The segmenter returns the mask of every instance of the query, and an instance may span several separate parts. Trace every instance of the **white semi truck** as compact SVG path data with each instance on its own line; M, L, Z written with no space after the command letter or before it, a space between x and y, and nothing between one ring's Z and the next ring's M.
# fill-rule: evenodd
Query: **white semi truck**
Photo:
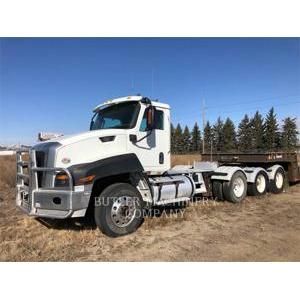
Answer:
M241 202L247 194L261 195L270 190L278 194L283 190L285 175L285 166L275 163L265 167L258 165L250 167L244 164L221 164L217 162L198 162L190 166L177 166L171 169L170 162L170 106L142 96L129 96L106 101L95 108L89 131L74 135L60 137L36 144L29 152L21 151L17 153L17 191L16 202L19 207L30 216L59 219L81 217L86 215L88 208L92 209L97 226L106 235L116 237L134 232L143 221L143 210L150 207L188 201L197 195L209 195L219 199L234 202Z

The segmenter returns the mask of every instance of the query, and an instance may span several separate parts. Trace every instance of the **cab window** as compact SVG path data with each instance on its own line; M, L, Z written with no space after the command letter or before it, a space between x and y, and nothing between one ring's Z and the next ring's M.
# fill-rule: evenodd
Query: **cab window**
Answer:
M155 128L153 129L163 130L164 128L164 112L156 109L155 111L154 120ZM140 127L140 131L144 132L146 131L147 121L147 109L146 109L143 116Z

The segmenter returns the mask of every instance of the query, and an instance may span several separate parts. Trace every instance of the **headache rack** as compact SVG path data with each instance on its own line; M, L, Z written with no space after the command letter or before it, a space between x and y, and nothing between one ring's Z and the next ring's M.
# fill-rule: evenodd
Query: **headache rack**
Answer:
M16 152L17 168L16 181L17 185L16 205L29 214L35 215L37 207L35 207L34 195L37 192L53 193L53 194L57 193L57 188L54 187L54 179L56 174L63 172L68 176L68 186L63 188L58 191L61 193L70 194L69 201L69 214L73 213L72 212L72 201L73 181L72 176L68 169L64 168L37 167L36 152L35 150L21 150ZM49 173L53 174L53 180L51 186L45 187L42 184L41 180L38 175L41 171L44 174ZM24 161L22 156L28 158Z

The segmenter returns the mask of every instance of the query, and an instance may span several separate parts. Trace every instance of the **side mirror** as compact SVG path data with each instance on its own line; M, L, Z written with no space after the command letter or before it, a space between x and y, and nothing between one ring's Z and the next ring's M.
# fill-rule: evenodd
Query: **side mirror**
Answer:
M146 130L149 131L153 129L154 129L155 121L154 123L155 110L154 106L149 106L147 109L147 115L146 115L147 117Z

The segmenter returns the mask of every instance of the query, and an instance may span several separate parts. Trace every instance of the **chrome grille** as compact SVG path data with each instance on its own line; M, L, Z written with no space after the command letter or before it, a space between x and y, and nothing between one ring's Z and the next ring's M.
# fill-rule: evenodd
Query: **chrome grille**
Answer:
M46 152L44 151L37 151L35 152L36 158L36 166L39 167L46 167L47 165L46 156ZM44 172L38 172L37 175L38 183L38 187L42 187L44 182L43 182L45 174Z
M36 161L37 167L44 167L46 166L46 162L45 160L46 156L44 151L36 151Z
M24 152L17 152L17 203L19 200L19 205L23 207L27 212L31 211L32 201L31 202L31 197L29 192L30 186L30 174L29 167L30 169L31 159L30 154L28 151ZM23 160L22 155L22 153L25 154L26 160Z
M24 208L28 211L32 210L31 209L32 203L31 198L28 192L27 191L25 195L25 192L21 192L22 202L22 204L21 204L23 208Z

